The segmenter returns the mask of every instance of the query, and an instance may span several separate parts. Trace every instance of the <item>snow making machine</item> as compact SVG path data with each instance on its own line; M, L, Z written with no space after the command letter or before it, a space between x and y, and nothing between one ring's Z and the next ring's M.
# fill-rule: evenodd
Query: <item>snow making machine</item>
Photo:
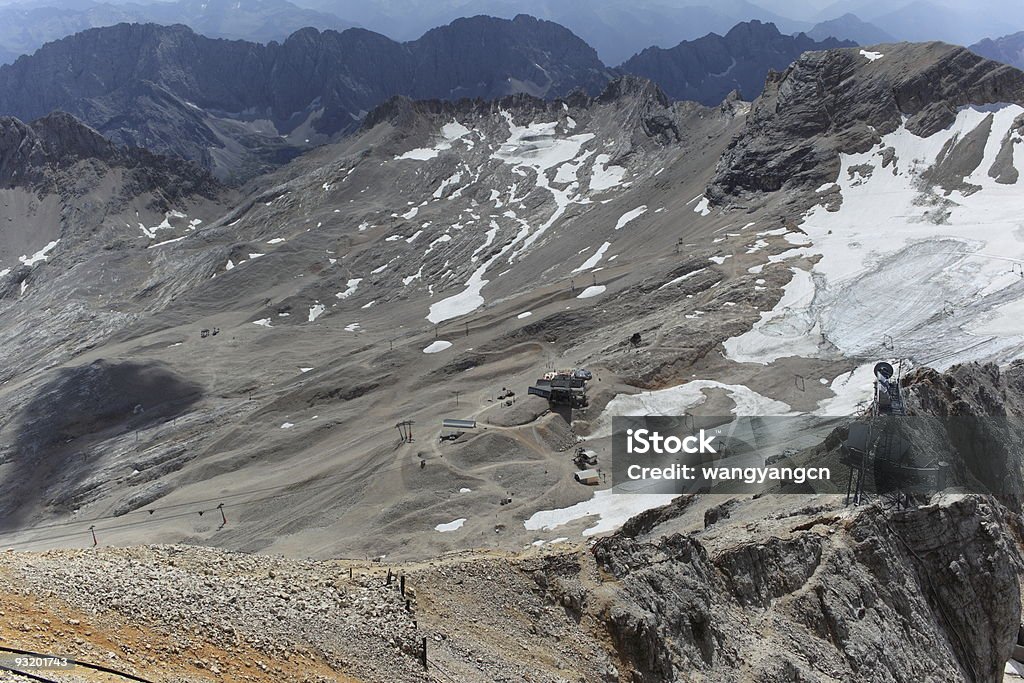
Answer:
M568 405L574 408L582 408L588 406L587 389L587 384L593 377L591 371L581 368L566 369L549 372L535 382L533 386L528 388L528 394L545 398L551 405Z

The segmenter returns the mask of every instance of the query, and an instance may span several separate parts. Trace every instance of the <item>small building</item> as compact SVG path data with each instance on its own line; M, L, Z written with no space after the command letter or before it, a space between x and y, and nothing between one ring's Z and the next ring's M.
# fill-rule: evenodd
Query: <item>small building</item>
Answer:
M569 405L573 408L585 408L588 404L586 385L593 378L593 374L588 370L580 368L548 372L532 386L528 388L528 394L547 399L552 404L562 404Z
M587 485L598 485L600 482L600 474L595 469L587 469L575 473L574 477L577 482Z

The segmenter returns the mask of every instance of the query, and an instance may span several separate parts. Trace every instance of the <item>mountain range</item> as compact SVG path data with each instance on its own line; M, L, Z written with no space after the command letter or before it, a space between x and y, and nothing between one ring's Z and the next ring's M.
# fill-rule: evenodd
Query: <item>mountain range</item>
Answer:
M11 4L0 7L0 63L10 62L23 54L30 54L44 44L90 28L110 26L120 23L157 23L165 25L183 24L206 36L242 39L258 42L281 40L301 28L313 26L322 29L343 30L354 25L331 14L303 8L284 0L176 0L169 2L140 3L79 2L54 1L26 4Z
M806 32L817 40L831 36L868 45L888 41L875 39L880 31L898 40L937 40L966 45L987 37L1024 29L1024 7L1014 0L976 0L966 3L955 0L841 0L837 2L795 2L784 0L720 0L638 0L626 4L617 0L527 0L515 3L504 0L441 0L426 4L408 0L301 0L301 4L331 13L397 39L411 39L428 29L459 17L483 14L506 18L525 13L562 24L592 45L607 64L621 63L649 46L669 48L683 40L693 40L711 32L723 34L738 23L753 20L775 23L784 33ZM822 26L838 31L821 34Z
M408 0L298 0L194 0L111 2L92 0L32 0L0 6L0 63L32 52L45 43L87 29L123 23L185 24L201 35L261 42L280 41L303 27L340 31L350 27L363 27L401 42L412 41L433 28L463 17L483 15L509 19L523 13L563 25L594 47L605 64L619 64L650 47L670 48L682 41L691 41L712 32L722 36L739 23L755 20L776 25L786 34L803 32L818 41L831 37L869 45L900 40L941 40L964 45L1024 27L1024 13L1018 4L1004 0L980 0L970 12L947 0L914 0L800 3L736 0L713 3L702 0L644 0L626 5L616 0L531 0L513 3L506 0L445 0L427 4Z
M353 0L307 0L308 6L335 13L369 29L381 32L398 39L412 39L431 26L447 23L461 16L486 15L509 19L518 14L527 14L564 25L596 49L605 63L617 64L652 44L669 47L683 40L693 39L710 32L724 33L739 22L753 20L777 23L785 32L808 28L810 24L790 21L784 16L764 9L746 0L725 0L716 3L696 2L669 3L643 0L633 3L623 3L616 0L529 0L518 2L503 0L446 0L425 4L404 0L384 2L357 2Z
M560 25L520 15L510 21L481 16L457 20L408 43L397 43L384 36L357 28L339 32L302 29L281 43L260 44L203 37L185 27L125 24L89 30L55 42L0 69L0 113L30 121L59 109L73 114L117 142L181 156L213 170L221 179L243 180L294 157L298 152L359 128L367 112L396 94L422 99L496 98L520 92L539 97L565 96L577 88L593 96L619 73L635 73L652 79L672 96L716 105L733 89L755 97L770 68L782 68L805 50L840 46L839 41L816 42L802 35L785 37L774 25L753 22L735 27L724 37L712 35L668 50L650 49L614 70L605 66L591 47Z

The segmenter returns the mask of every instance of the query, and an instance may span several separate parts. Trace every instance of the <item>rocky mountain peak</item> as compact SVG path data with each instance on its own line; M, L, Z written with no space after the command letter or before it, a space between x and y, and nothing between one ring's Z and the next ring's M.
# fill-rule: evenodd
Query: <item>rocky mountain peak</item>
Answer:
M214 197L223 190L222 186L205 171L191 163L160 156L139 148L119 147L66 112L55 112L27 124L13 117L0 117L0 183L9 187L19 187L36 192L57 190L69 196L81 190L82 186L100 178L111 168L122 169L127 194L136 195L157 189L172 202L174 198L195 195ZM75 171L87 166L89 171L83 174Z
M732 90L739 90L745 97L752 98L761 92L766 69L783 70L803 52L847 46L854 43L830 38L818 42L801 33L794 36L782 34L774 24L757 21L739 23L723 36L712 33L695 40L682 42L670 49L651 47L622 64L620 70L648 78L663 85L668 95L674 99L698 101L707 105L718 105Z
M970 50L981 56L1019 68L1024 68L1024 30L1013 34L994 39L987 38L970 46Z
M609 102L620 99L629 98L652 103L662 107L668 107L671 101L662 88L647 78L627 74L610 82L597 98L603 102Z
M914 135L927 136L952 124L960 107L1024 102L1024 72L977 56L964 48L935 42L919 44L905 43L879 46L871 50L848 48L804 53L784 72L769 75L764 93L755 102L744 129L723 156L710 187L711 196L719 202L730 195L776 191L785 187L817 187L836 178L839 152L863 152L904 123Z
M67 157L82 157L109 158L116 153L115 146L99 133L66 112L56 111L33 122L30 127L51 156Z
M108 160L117 154L114 146L94 130L84 125L68 114L61 112L55 112L30 124L11 117L0 118L0 180L5 184L33 184L39 182L46 174L46 168L65 168L80 159Z

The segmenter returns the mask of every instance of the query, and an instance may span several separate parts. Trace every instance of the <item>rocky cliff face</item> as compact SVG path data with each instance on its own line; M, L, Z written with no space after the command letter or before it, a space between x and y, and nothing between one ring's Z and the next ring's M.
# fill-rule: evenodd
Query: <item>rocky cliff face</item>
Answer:
M0 69L0 112L28 120L59 109L71 112L113 140L187 158L227 175L246 177L266 166L292 158L298 150L359 126L362 115L392 95L402 94L420 98L493 98L520 92L541 96L557 96L578 88L597 93L610 76L592 49L561 26L522 16L510 21L480 17L461 19L428 33L418 40L402 44L366 30L324 31L303 28L281 43L262 44L208 39L183 26L121 25L87 31L46 46L32 56Z
M979 497L953 497L899 513L878 508L780 512L757 525L760 533L748 534L740 526L749 514L750 501L735 506L728 517L698 534L659 533L659 526L636 538L623 532L597 542L593 558L609 576L611 603L602 613L614 642L642 681L689 680L763 681L886 680L898 681L941 680L999 681L1017 635L1020 615L1017 548L1003 517L1007 511Z
M931 415L942 417L955 416L978 416L1003 417L1024 415L1024 362L1018 361L1004 368L992 363L971 363L953 366L943 374L929 368L917 369L907 374L903 381L909 410L916 414Z
M938 43L885 45L882 53L849 48L805 53L786 70L769 77L764 93L754 104L744 131L737 136L721 159L708 193L717 202L727 202L730 195L756 194L794 188L813 189L837 178L840 152L864 152L879 142L881 135L894 131L906 117L906 129L922 138L952 124L959 106L1024 102L1024 73L978 56L963 48Z
M671 98L697 101L709 105L717 105L732 91L737 90L748 100L761 94L768 71L785 69L802 53L809 50L820 50L853 45L851 41L840 41L830 37L818 42L802 33L793 36L781 34L774 24L752 21L738 24L722 37L713 33L695 40L682 42L670 49L651 47L624 62L619 68L623 71L648 78L658 83Z

